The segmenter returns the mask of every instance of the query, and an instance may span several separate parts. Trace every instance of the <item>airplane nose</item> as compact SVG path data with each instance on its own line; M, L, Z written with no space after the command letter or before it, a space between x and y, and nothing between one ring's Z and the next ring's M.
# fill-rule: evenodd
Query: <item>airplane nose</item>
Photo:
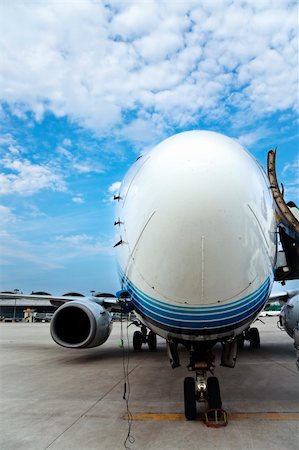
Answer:
M166 140L138 162L138 168L125 182L122 188L123 203L119 207L127 249L121 246L120 252L127 251L126 275L152 297L167 300L178 304L201 305L211 305L228 302L240 295L244 296L265 281L272 269L271 258L275 227L271 236L264 231L273 220L272 201L264 174L254 159L236 142L224 136L210 132L186 132Z

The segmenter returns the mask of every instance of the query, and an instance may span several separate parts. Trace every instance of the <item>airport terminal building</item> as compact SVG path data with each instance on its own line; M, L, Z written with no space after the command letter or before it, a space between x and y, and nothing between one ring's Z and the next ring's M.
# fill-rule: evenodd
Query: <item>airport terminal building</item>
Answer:
M5 299L0 299L0 321L26 321L30 322L35 321L49 321L57 308L51 304L50 300L22 299L7 299L3 298ZM44 295L49 295L46 293L41 293Z

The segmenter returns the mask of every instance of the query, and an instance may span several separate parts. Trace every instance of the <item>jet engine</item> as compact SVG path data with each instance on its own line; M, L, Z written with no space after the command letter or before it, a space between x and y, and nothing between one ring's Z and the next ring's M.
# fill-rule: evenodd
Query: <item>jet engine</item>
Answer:
M112 327L112 318L110 313L97 303L89 300L75 300L63 304L55 313L52 319L50 328L51 336L56 343L64 347L73 348L89 348L102 345L109 337Z
M279 320L280 324L289 335L291 337L294 339L294 346L296 354L297 359L296 364L299 372L299 293L290 298L284 306L282 307Z
M280 314L280 324L285 330L289 335L289 336L293 338L294 336L294 330L298 327L299 321L299 294L290 298L287 302L282 308Z

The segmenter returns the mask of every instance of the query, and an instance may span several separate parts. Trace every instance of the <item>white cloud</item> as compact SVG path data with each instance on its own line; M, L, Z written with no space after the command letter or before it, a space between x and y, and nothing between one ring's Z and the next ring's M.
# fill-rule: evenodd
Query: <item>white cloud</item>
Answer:
M25 212L25 216L26 214L29 218L31 217L36 219L38 218L42 218L46 217L46 213L42 212L37 205L36 205L29 203L23 203L23 207L24 205L26 209Z
M61 235L56 237L56 241L61 243L65 246L66 244L65 252L70 252L68 253L71 258L75 257L82 256L105 254L113 255L113 249L112 245L105 244L99 240L92 236L89 236L85 234L81 234L77 235L71 235L67 236ZM65 255L66 259L68 257L66 253Z
M155 121L150 119L150 116L147 120L146 118L142 119L140 118L132 121L130 124L123 127L121 133L121 137L132 142L139 143L139 145L144 145L144 143L155 142L162 135L162 131L158 124L155 127Z
M119 181L115 181L117 182L112 183L109 187L108 189L109 193L114 193L119 192L120 186L121 186L121 182Z
M14 138L10 133L3 134L5 135L0 136L0 145L3 146L3 145L7 146L11 146L15 145L16 142Z
M92 173L103 173L104 171L103 167L98 163L97 164L92 161L86 160L81 162L76 162L74 161L72 165L73 170L81 174Z
M297 155L294 160L285 164L282 171L282 175L284 176L284 185L285 197L287 201L293 200L298 206L299 192L299 155Z
M108 188L107 194L106 195L103 199L102 202L105 203L113 203L114 199L114 196L118 194L119 193L122 182L120 181L115 181L117 182L113 182Z
M298 102L295 94L298 82L297 2L281 0L232 2L228 0L205 2L171 2L167 1L129 2L112 1L108 3L89 1L68 3L51 0L46 3L5 2L2 6L0 48L3 56L0 77L2 101L7 103L15 115L23 118L26 111L32 111L39 121L47 110L59 117L66 115L72 120L102 135L109 135L113 129L136 140L148 138L166 131L170 123L175 126L187 126L207 116L219 120L229 119L229 107L236 107L247 113L248 120L275 112L298 109ZM76 169L87 172L87 166L79 161ZM69 150L73 144L66 138L63 144ZM134 111L134 122L130 123L130 111Z
M62 217L40 214L36 207L29 204L25 203L25 211L17 216L14 214L14 210L4 205L0 205L0 218L1 224L0 228L1 254L3 264L16 268L24 265L22 269L17 269L26 272L29 267L31 272L37 267L42 275L46 271L60 269L67 269L69 262L76 261L80 264L86 258L92 258L100 255L113 256L113 241L111 236L101 240L98 236L89 235L85 233L69 234L70 222L76 222L71 224L71 228L79 230L83 226L80 222L82 215L68 216L61 220ZM57 230L61 230L61 234L57 236ZM29 279L32 275L30 272ZM83 217L83 224L85 220Z
M68 192L66 179L74 175L74 171L79 174L104 173L104 166L99 160L99 156L94 154L94 150L85 149L73 147L70 139L63 139L63 145L57 145L56 152L48 154L42 151L33 151L19 145L17 140L11 135L7 134L0 137L0 145L3 155L0 161L1 170L0 175L0 195L14 195L29 196L37 193L42 190L49 190L63 192ZM72 201L76 203L84 203L84 198L80 195L74 195Z
M157 2L147 2L146 7L141 8L139 3L131 3L127 5L123 5L123 9L118 14L114 14L111 23L111 33L115 36L119 36L125 39L133 40L151 32L151 30L157 26L159 22L159 12Z
M289 162L284 165L282 173L283 175L289 172L293 172L298 178L297 178L299 181L299 154L294 160L293 162Z
M86 242L90 241L90 237L85 234L81 234L79 235L74 235L68 236L60 235L56 237L56 240L59 241L65 242L75 246Z
M270 130L265 127L261 127L253 131L240 135L237 140L245 147L249 147L256 143L260 140L265 138L271 134Z
M58 154L64 157L68 160L71 161L73 160L73 156L71 152L65 148L61 146L57 146L59 147L55 150L59 153Z
M85 201L82 194L79 194L75 196L72 199L72 201L75 203L81 204L85 203Z
M72 149L72 151L62 146L58 146L56 151L61 158L62 156L62 161L59 163L64 167L64 171L68 167L72 171L74 171L80 174L95 173L104 173L104 167L100 162L85 156L84 149L80 149L81 153L80 155L76 149ZM76 150L78 154L75 155ZM69 144L66 145L70 146Z
M13 262L14 268L17 264L17 262L22 261L27 264L31 263L40 270L43 269L50 270L63 268L60 257L53 258L47 245L37 245L18 237L7 231L4 230L0 232L1 246L1 262L6 265L11 265Z
M66 185L60 174L55 173L55 169L50 167L40 165L31 163L29 160L13 159L7 157L2 159L2 164L5 170L5 172L0 173L0 194L5 195L17 194L25 196L34 194L44 189L49 189L53 191L66 191Z
M16 221L16 217L15 216L10 208L3 205L0 205L0 221L3 229L3 225L5 225L13 223Z
M70 139L66 138L63 140L63 145L68 146L66 147L71 147L72 145L72 141Z

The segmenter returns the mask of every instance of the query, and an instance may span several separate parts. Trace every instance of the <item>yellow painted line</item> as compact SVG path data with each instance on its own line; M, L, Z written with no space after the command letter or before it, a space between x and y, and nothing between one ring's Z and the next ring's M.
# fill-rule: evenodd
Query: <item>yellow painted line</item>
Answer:
M184 414L180 413L136 413L131 415L132 420L149 421L182 421L186 420ZM129 417L125 414L124 419L126 419Z
M228 413L228 420L231 421L248 420L257 419L267 421L299 421L299 413L285 412L267 412L263 413L259 412L241 412L239 413ZM130 416L131 420L142 421L186 421L184 413L155 413L151 412L145 413L139 412L141 413L135 413ZM127 420L128 416L124 414L123 419ZM200 417L197 419L200 420Z

